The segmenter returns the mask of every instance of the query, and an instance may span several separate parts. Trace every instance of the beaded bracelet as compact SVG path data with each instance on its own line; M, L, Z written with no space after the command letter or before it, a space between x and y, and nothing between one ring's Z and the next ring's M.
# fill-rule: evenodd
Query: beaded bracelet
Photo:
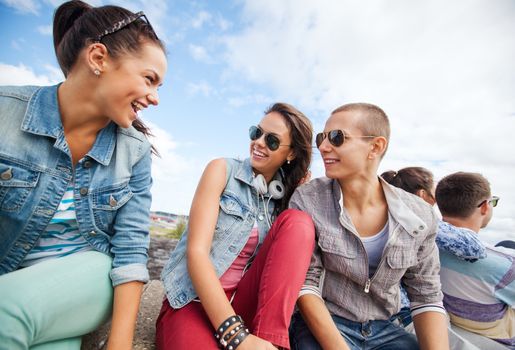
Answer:
M217 329L217 331L215 334L216 339L221 341L222 343L222 337L224 334L229 328L230 327L238 322L242 324L243 324L243 321L239 315L234 315L229 317L224 321L221 324Z
M228 343L226 347L227 350L235 350L243 341L246 337L250 334L247 328L241 328L236 334Z

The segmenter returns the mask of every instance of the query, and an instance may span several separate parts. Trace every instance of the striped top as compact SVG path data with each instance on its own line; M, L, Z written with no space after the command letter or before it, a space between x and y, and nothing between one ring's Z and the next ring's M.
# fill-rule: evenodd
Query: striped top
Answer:
M69 184L53 217L33 248L27 255L21 266L26 267L43 261L52 258L63 257L78 252L92 250L92 248L82 236L79 231L77 222L73 196L73 184Z
M467 330L490 338L509 346L515 346L515 313L513 308L515 304L515 255L506 252L483 243L477 239L477 233L465 228L456 227L445 222L440 222L437 243L440 250L442 290L444 294L444 304L451 318L451 322ZM475 249L477 244L481 249ZM473 249L477 255L472 254Z

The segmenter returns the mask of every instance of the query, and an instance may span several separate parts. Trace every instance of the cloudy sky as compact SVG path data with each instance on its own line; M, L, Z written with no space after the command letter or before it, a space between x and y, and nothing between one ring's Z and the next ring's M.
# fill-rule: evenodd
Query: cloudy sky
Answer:
M423 166L432 170L437 179L459 170L480 172L490 180L493 193L502 197L492 222L480 236L491 242L515 237L515 0L433 0L429 1L409 0L367 1L365 8L362 1L258 0L204 1L114 0L107 3L124 6L134 11L144 10L158 34L167 43L169 67L164 86L160 90L161 104L144 112L143 117L154 130L154 142L163 157L154 160L153 209L187 214L196 185L206 163L217 156L246 157L248 153L248 127L259 121L265 108L276 100L294 104L311 118L317 131L321 130L330 111L342 104L350 102L371 102L383 108L391 119L392 135L390 147L380 171L408 166ZM0 84L54 84L63 79L53 54L51 32L52 12L62 2L55 0L0 0L0 24L3 36L3 48L0 52ZM323 176L323 167L320 156L316 154L312 168L313 176ZM97 6L108 2L96 0L89 3Z

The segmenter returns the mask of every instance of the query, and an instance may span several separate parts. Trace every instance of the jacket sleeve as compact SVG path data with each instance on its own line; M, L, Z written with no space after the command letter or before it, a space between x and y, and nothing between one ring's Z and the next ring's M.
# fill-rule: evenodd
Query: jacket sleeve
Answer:
M118 210L114 225L115 234L111 240L111 252L114 256L113 261L113 268L110 274L113 286L133 281L148 282L149 278L149 274L146 266L148 257L150 216L151 195L150 190L152 182L151 173L151 153L149 148L144 156L134 165L132 175L129 181L129 187L133 195L129 201L122 207Z
M316 242L315 246L307 272L305 281L299 293L299 297L306 294L314 294L321 298L322 298L322 292L321 294L324 271L321 255L320 248ZM300 210L310 214L306 204L300 191L296 190L290 199L289 206L291 208ZM318 237L316 224L315 226L315 235Z
M419 247L417 254L417 264L409 268L404 275L402 281L411 302L413 310L413 305L420 306L432 304L437 305L442 305L443 294L441 293L439 252L435 242L438 221L436 213L432 212L432 221L429 227L429 232Z

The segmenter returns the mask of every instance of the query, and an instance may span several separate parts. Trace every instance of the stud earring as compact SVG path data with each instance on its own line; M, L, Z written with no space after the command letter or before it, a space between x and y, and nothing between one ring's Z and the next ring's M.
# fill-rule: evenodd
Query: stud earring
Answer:
M94 73L96 76L100 76L100 72L101 73L99 69L95 69L94 72Z
M287 164L290 165L291 161L289 160L287 160Z

